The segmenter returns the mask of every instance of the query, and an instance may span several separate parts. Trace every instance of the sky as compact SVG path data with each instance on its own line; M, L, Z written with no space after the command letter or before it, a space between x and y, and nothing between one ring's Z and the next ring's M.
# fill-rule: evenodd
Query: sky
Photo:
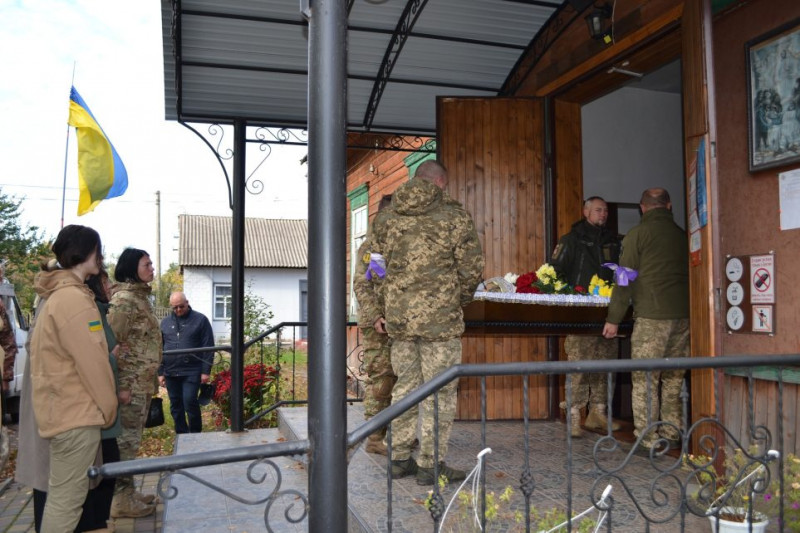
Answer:
M179 214L231 216L225 178L213 153L191 130L164 118L164 88L160 4L158 0L129 2L94 0L0 0L0 109L5 120L0 130L0 150L3 164L0 168L0 190L21 200L22 223L39 227L46 239L55 237L61 226L62 190L66 177L64 224L83 224L99 230L107 257L116 257L128 245L148 251L155 262L159 245L157 231L160 211L161 271L178 260L178 218ZM123 196L101 202L92 213L77 217L78 188L76 139L73 128L66 139L70 85L74 85L117 150L126 167L130 186ZM271 154L252 177L264 183L262 194L248 194L245 201L247 217L307 218L307 167L300 164L306 147L272 146ZM257 145L248 150L248 173L258 164ZM160 191L160 210L156 206L156 191Z

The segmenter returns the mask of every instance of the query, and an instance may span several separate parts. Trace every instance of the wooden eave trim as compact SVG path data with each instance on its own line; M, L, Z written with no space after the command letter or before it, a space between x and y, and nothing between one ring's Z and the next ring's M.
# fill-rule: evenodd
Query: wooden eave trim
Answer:
M601 66L613 60L639 43L649 38L681 20L683 12L683 4L679 4L669 10L662 16L648 23L591 58L575 67L561 76L538 89L534 94L538 97L545 97Z

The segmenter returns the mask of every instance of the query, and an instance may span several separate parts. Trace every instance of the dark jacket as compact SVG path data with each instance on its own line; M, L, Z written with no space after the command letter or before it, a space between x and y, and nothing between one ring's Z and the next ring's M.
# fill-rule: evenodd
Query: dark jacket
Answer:
M623 318L629 305L633 305L635 318L662 319L681 319L689 317L688 268L689 264L687 235L685 231L675 224L672 212L665 208L657 208L645 212L640 223L624 237L620 265L638 270L638 278L626 287L618 286L614 288L609 306L607 322L617 325Z
M613 271L600 265L604 263L619 263L620 243L616 234L605 227L595 226L583 219L572 225L571 231L562 237L553 253L550 263L565 279L567 283L573 286L581 286L587 289L593 276L596 274L606 281L611 281L613 277Z
M188 312L180 318L173 311L161 321L161 329L164 351L182 349L209 347L214 346L213 331L209 321L203 314L193 311L190 306ZM164 355L158 370L158 376L181 376L205 374L210 375L215 352L210 351L194 354Z

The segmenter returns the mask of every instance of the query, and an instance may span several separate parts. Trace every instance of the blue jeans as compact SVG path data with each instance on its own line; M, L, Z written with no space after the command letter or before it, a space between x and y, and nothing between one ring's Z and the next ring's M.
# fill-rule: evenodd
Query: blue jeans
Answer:
M202 421L198 399L200 383L200 374L188 376L165 376L167 390L170 401L170 411L174 421L175 430L177 434L186 433L198 433L202 431Z

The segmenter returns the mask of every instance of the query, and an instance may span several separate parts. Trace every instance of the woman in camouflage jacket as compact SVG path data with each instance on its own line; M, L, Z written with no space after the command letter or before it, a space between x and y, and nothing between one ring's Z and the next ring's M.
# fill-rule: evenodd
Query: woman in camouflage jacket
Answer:
M108 314L108 321L121 347L118 360L119 376L119 387L121 391L130 391L131 399L129 404L120 406L120 416L122 424L122 434L118 439L121 460L131 460L136 458L141 443L142 433L150 402L157 389L157 370L162 360L162 341L159 323L153 312L150 300L151 288L149 284L154 279L154 268L149 256L145 251L128 247L121 254L115 269L114 276L118 283L112 288L113 293ZM117 479L111 514L113 518L146 516L153 512L152 498L135 491L132 477L121 477Z

